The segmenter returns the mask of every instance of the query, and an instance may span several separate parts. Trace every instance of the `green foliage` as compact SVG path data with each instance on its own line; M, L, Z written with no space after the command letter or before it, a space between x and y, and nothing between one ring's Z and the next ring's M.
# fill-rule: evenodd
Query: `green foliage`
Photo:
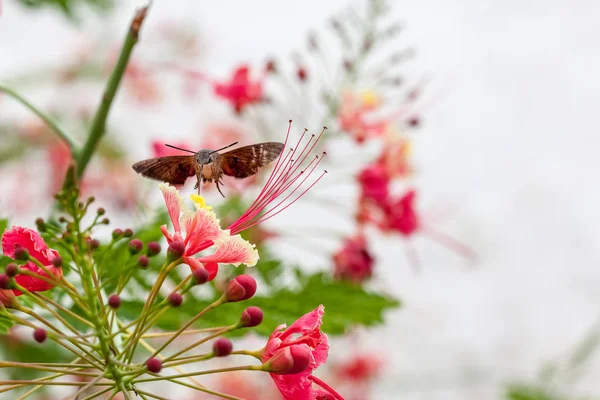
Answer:
M9 318L8 313L4 307L0 307L0 335L6 335L9 331L9 330L14 324L13 320Z
M347 283L333 281L320 272L314 275L302 276L303 283L298 289L281 288L262 295L257 295L247 301L236 303L229 303L219 306L218 310L209 313L202 317L198 324L199 327L215 327L231 325L238 321L243 310L250 306L259 306L264 312L265 318L262 324L251 331L257 334L269 336L277 326L283 323L291 324L299 317L313 310L321 304L325 305L325 314L322 328L327 334L338 335L346 332L354 325L375 326L384 323L383 312L400 306L399 301ZM201 311L221 294L216 294L212 300L200 299L190 293L184 297L182 306L167 311L157 322L156 326L162 329L169 330L177 329L181 324ZM142 312L143 300L125 301L117 313L122 317L134 318ZM194 287L192 292L205 294L207 286Z
M558 397L549 393L545 389L524 385L512 385L507 389L506 398L509 400L567 400L562 397Z
M106 12L113 8L114 4L114 0L18 0L18 3L24 6L32 9L51 8L57 9L70 19L74 19L77 11L82 8L86 7L95 11Z

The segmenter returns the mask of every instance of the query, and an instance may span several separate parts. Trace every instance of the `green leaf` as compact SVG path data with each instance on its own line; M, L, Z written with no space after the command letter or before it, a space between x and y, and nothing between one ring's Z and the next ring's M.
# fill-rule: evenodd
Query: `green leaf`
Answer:
M567 400L562 397L558 397L554 395L549 394L546 390L541 388L524 385L518 384L520 385L512 385L507 389L506 398L509 400Z
M4 335L8 334L10 328L14 325L14 321L8 317L8 311L3 307L1 308L0 309L0 335Z
M383 313L388 309L399 307L400 303L396 300L346 283L333 281L322 272L306 277L306 284L300 288L295 290L284 288L273 291L269 294L256 296L247 301L223 304L218 309L208 313L198 321L197 327L214 327L230 325L238 321L243 310L250 306L258 306L264 311L265 317L261 325L252 329L254 333L268 337L277 326L283 323L290 324L303 315L313 310L321 304L325 305L325 312L322 329L327 333L333 335L343 334L354 325L375 326L384 323ZM177 329L185 322L209 305L214 299L198 299L190 293L184 296L184 302L180 307L168 310L156 323L155 327L167 330ZM143 301L123 301L118 315L127 319L138 318L143 306ZM206 291L206 286L197 286L198 290ZM236 334L245 334L245 330Z
M0 236L2 235L7 228L9 223L9 222L8 218L1 218L0 221Z

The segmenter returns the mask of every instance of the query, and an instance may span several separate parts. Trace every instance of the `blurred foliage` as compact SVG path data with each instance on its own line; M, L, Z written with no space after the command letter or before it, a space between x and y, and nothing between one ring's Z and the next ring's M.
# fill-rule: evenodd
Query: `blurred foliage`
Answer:
M88 8L94 11L102 12L106 12L112 9L115 3L114 0L17 0L17 3L28 8L33 9L51 8L56 9L72 20L76 19L77 12L84 8Z

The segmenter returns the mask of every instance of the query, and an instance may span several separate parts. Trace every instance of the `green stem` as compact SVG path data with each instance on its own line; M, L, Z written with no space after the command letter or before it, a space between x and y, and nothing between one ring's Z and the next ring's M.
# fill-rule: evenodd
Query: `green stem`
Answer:
M3 85L0 85L0 92L3 92L18 101L43 120L50 129L63 141L67 144L74 158L79 150L79 146L73 138L59 127L50 117L45 114L19 94L13 90Z
M89 162L105 132L106 122L112 104L127 66L134 47L138 41L139 31L148 11L148 7L143 7L137 11L128 31L116 64L108 80L102 99L94 117L87 140L77 160L77 178L81 178Z
M168 376L161 376L150 378L139 379L132 381L135 383L150 382L163 380L168 379L172 379L189 377L194 376L212 374L217 373L239 371L262 371L264 367L261 365L248 365L244 366L234 367L225 368L210 370L199 371L174 375Z

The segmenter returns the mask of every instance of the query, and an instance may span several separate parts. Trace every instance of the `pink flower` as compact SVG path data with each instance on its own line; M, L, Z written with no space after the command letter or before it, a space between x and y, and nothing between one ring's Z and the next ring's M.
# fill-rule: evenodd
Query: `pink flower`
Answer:
M381 360L371 354L366 353L364 354L353 355L352 358L336 366L335 373L340 379L348 380L351 384L357 384L369 381L376 377L380 373L383 364Z
M411 142L406 138L391 130L384 138L382 152L375 163L385 170L385 172L390 179L397 178L402 178L407 176L412 173L412 167L409 162L409 158L411 147Z
M318 308L302 316L287 329L285 324L278 326L269 338L261 358L262 363L267 363L275 354L280 355L281 351L291 346L304 345L309 351L309 366L301 372L293 374L282 374L270 373L272 378L285 400L313 400L318 398L320 390L313 389L312 384L322 382L311 375L313 371L327 360L329 347L327 337L320 329L324 312L324 308L321 304ZM341 397L335 392L331 394Z
M387 199L389 195L389 189L390 179L385 169L378 164L371 164L361 171L358 177L361 191L360 195L361 201L372 201L378 204L383 204Z
M166 146L164 142L157 140L153 140L151 144L153 152L153 157L161 157L179 155L190 155L189 153L176 149ZM173 143L168 143L176 147L188 149L191 151L194 151L193 147L188 143L184 142L177 142Z
M254 247L239 235L221 229L219 222L211 208L205 205L202 197L194 194L189 197L195 202L193 211L187 207L175 188L167 184L161 184L160 188L163 193L168 212L173 225L174 233L169 233L165 224L161 229L169 244L178 241L183 242L185 246L183 260L191 269L204 268L209 272L209 280L213 279L217 274L219 262L236 265L243 264L250 266L255 265L258 259L258 253ZM214 246L216 251L212 254L196 258L192 257L202 251Z
M50 163L50 168L51 172L50 179L50 185L51 193L53 194L60 190L68 167L72 160L71 151L67 145L60 141L53 141L49 144L48 151L48 156Z
M371 92L366 92L361 95L348 91L344 93L338 116L339 123L342 130L350 134L357 142L361 143L367 139L375 137L381 137L387 130L389 122L385 120L379 121L369 121L369 114L379 106L379 100L375 94Z
M236 113L241 113L245 107L251 104L256 103L261 101L263 97L263 84L262 80L253 81L250 79L249 66L243 65L236 69L230 81L219 83L218 82L213 84L215 94L220 97L225 99L231 103Z
M62 278L63 272L61 267L56 267L51 263L59 255L57 251L49 248L41 237L36 231L26 228L15 226L3 233L2 240L2 251L7 257L15 258L15 250L18 248L23 248L28 251L30 257L40 262L53 275L58 279ZM16 282L21 286L31 292L45 291L53 288L54 285L39 278L21 274L15 277ZM45 277L49 277L46 272L32 261L29 261L20 268L28 270ZM23 294L14 288L13 293L17 296Z
M366 238L362 235L355 235L357 236L347 238L344 240L342 248L335 253L333 257L334 265L334 276L338 279L346 280L360 284L372 276L374 260L367 248Z

